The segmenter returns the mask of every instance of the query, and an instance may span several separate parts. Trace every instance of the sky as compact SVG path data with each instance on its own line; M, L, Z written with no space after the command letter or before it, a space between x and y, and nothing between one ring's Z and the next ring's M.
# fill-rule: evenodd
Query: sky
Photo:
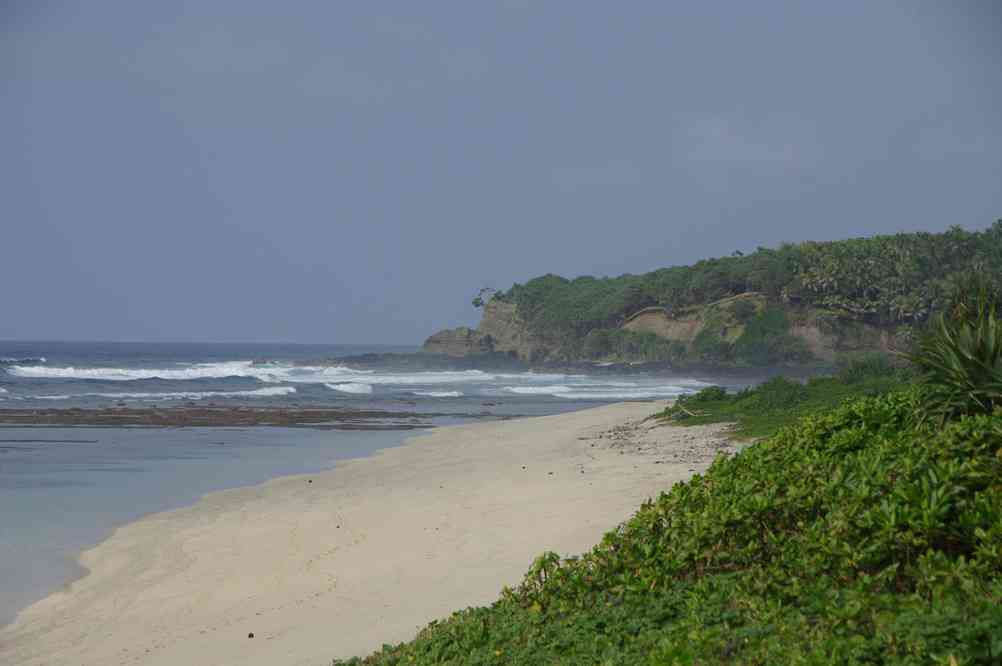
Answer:
M374 343L417 344L438 329L477 322L471 300L483 285L501 289L551 271L566 276L635 273L790 241L823 240L901 231L985 228L1002 215L1002 2L843 1L839 2L441 2L71 1L6 0L0 15L0 339Z

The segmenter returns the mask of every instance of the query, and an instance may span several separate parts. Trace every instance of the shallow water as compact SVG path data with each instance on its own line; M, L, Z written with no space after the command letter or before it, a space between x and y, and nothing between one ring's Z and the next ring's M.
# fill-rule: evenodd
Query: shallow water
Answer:
M81 573L75 559L80 551L103 540L115 527L150 513L192 504L207 492L259 483L273 477L330 469L337 460L366 456L379 449L398 445L415 432L360 431L345 432L292 428L0 428L0 625L10 622L18 610L39 599Z

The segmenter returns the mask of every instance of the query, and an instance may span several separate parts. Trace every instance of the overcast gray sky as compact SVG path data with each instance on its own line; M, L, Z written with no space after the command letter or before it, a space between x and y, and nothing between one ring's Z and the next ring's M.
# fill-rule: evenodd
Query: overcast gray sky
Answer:
M419 343L435 329L477 321L470 300L482 284L502 288L543 273L618 275L789 241L988 225L1002 213L1002 2L473 2L29 1L7 0L0 9L0 293L0 339L61 339Z

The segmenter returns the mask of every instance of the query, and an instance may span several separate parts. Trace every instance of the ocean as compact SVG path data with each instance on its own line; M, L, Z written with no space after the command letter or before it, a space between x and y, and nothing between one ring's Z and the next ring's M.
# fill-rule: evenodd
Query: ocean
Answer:
M460 423L475 419L553 414L624 400L672 398L705 386L710 382L686 376L461 370L417 370L390 365L352 370L335 359L369 353L412 353L417 348L353 345L207 344L0 342L0 407L21 409L202 406L336 407L444 414L424 421L430 425ZM207 492L259 483L273 477L331 469L338 460L370 455L377 450L401 444L414 431L336 431L313 428L243 427L196 428L0 426L0 625L12 620L16 612L81 574L75 560L80 551L106 538L115 527L150 513L190 505Z

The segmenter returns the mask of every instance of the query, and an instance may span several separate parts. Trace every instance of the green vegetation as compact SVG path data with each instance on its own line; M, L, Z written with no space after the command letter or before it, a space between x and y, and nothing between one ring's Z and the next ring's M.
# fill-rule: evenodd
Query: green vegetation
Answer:
M612 357L650 362L669 361L680 361L687 353L686 345L659 337L651 333L642 333L621 329L597 329L590 332L585 338L581 347L581 355L586 358L597 359Z
M876 326L891 327L926 322L935 311L942 310L947 293L970 271L979 271L1002 284L1002 219L983 232L967 232L957 226L942 234L912 233L830 242L807 242L699 262L691 266L667 268L640 275L625 275L614 278L581 277L571 280L555 275L541 276L493 297L514 304L530 332L553 342L559 357L581 358L586 338L595 331L616 329L631 315L648 306L663 306L676 313L748 292L762 294L774 308L827 313L830 325L838 327L843 322L860 322ZM691 358L751 364L803 361L806 350L787 334L789 322L772 320L759 323L768 329L740 346L712 326L693 342ZM748 303L736 305L731 313L738 323L752 325L757 312Z
M734 343L732 353L735 359L746 361L753 365L774 365L786 362L805 362L811 359L811 354L802 340L789 334L789 323L786 313L779 307L770 307L746 319L744 330ZM747 304L746 300L738 304Z
M941 314L936 317L930 330L920 339L917 352L910 357L927 376L926 411L929 415L938 415L941 421L966 412L991 414L996 407L1002 406L1002 323L999 318L1000 301L996 286L980 276L959 288L951 303L949 317Z
M718 458L710 469L649 502L586 555L565 559L548 552L536 560L521 584L490 607L466 609L425 629L413 642L386 648L358 664L831 664L1002 664L1002 411L997 402L997 375L980 370L993 353L998 309L980 306L933 326L914 359L924 371L922 381L901 386L905 376L872 356L846 365L837 377L800 384L778 379L732 397L717 386L683 402L685 422L736 417L745 431L774 433L735 456ZM966 355L960 369L943 369L954 353ZM782 412L789 406L794 414L814 410L791 423ZM835 408L829 405L847 392L854 395ZM773 414L773 422L757 421L757 412ZM941 421L924 418L931 408Z
M710 387L692 395L680 397L674 404L658 414L659 418L686 425L727 422L737 423L734 431L735 437L752 438L768 436L804 416L836 407L848 398L866 395L877 395L905 387L914 377L914 371L892 367L884 355L870 354L846 362L834 377L814 377L802 383L779 377L731 395L718 386Z

